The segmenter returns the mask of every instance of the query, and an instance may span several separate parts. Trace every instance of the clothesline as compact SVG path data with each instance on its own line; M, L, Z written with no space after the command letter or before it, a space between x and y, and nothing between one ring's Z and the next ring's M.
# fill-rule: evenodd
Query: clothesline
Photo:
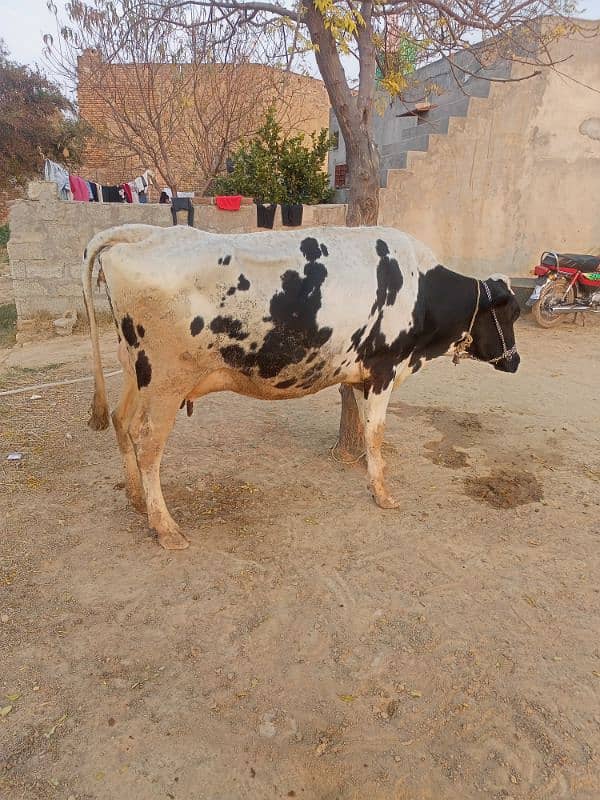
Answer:
M62 165L49 159L45 159L44 166L44 178L57 184L61 198L65 200L71 200L85 202L98 202L102 203L111 202L148 203L148 189L155 176L153 170L147 169L143 173L132 180L120 184L110 185L103 185L71 173Z
M71 173L62 165L49 159L44 160L44 178L57 184L61 199L71 201L109 203L115 202L148 203L148 190L151 182L156 186L154 171L148 169L131 181L113 185L103 185L80 177ZM178 192L175 199L171 189L165 186L160 193L159 203L174 205L174 200L179 200L178 210L186 210L192 207L193 192ZM220 210L239 211L243 199L241 195L233 196L215 196L214 203ZM191 219L188 223L193 225L193 210L192 208Z

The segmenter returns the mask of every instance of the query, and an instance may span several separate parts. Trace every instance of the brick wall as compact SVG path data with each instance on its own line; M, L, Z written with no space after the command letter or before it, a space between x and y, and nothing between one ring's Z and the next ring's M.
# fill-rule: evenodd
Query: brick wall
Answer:
M259 126L270 103L275 105L278 117L286 132L310 133L329 126L329 101L322 81L255 64L224 67L177 65L106 65L94 51L86 51L78 61L78 103L81 116L93 128L94 134L88 145L80 172L83 177L109 185L133 179L147 168L155 169L160 186L170 185L182 190L202 193L205 186L204 176L212 163L219 161L223 164L228 152L222 152L224 141L235 143L243 135ZM160 121L164 133L160 142L150 120L155 118L153 109L159 105L162 109Z

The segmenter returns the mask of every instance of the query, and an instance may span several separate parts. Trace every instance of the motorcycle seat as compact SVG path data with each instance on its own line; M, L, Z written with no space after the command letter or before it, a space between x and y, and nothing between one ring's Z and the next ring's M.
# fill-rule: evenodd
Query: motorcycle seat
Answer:
M600 257L591 255L573 254L556 254L547 252L543 254L541 262L543 266L552 267L556 268L556 255L558 258L558 265L561 267L580 270L584 272L600 272Z

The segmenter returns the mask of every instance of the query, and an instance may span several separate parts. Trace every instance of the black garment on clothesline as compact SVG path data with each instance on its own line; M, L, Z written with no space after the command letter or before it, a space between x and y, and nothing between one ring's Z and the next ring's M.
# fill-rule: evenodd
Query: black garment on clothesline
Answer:
M193 227L194 221L194 207L191 198L173 198L171 204L171 211L174 225L178 225L177 218L177 213L181 211L187 211L187 225Z
M124 199L119 190L119 186L102 186L102 196L103 202L118 202L120 203L124 201Z

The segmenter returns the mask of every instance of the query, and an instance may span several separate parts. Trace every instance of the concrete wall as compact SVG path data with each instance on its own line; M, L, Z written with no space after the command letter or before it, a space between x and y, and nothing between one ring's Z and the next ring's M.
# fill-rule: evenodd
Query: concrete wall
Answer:
M10 215L11 236L8 247L19 325L23 330L27 327L26 320L42 317L58 317L71 308L83 313L82 291L80 277L82 254L87 243L94 234L115 225L130 223L143 223L167 227L173 224L169 205L107 204L68 202L59 200L55 183L35 182L28 185L28 199L14 201ZM195 205L195 227L212 232L229 233L257 231L255 205L244 205L238 212L219 211L214 205ZM345 206L341 205L304 206L303 227L326 225L343 225L345 221ZM107 310L105 296L99 294L98 308ZM281 227L280 209L274 227ZM185 214L180 214L180 222L185 221Z
M406 230L431 246L443 262L468 274L483 276L498 271L514 275L526 274L544 249L586 253L600 250L600 96L600 37L563 39L552 47L552 55L559 63L560 74L548 68L539 76L519 83L493 84L488 98L470 98L467 117L451 119L447 135L430 134L428 152L408 154L407 169L392 170L380 195L380 222ZM514 67L513 78L531 72L531 67ZM597 23L584 23L591 33Z
M391 100L386 93L380 93L376 100L377 111L374 117L374 138L379 150L381 171L381 186L386 187L388 170L406 167L408 150L427 151L429 134L447 133L450 118L454 116L463 117L467 115L470 97L487 97L490 90L490 78L507 78L510 73L510 64L501 58L488 68L484 68L469 51L456 55L454 62L466 71L462 72L445 59L438 60L417 70L410 76L412 88L404 93L402 99ZM328 168L331 186L334 186L335 166L346 163L345 145L335 114L330 110L330 131L339 133L339 146L329 153ZM431 103L431 110L418 116L407 116L407 112L414 111L416 104L425 100ZM337 190L336 201L345 202L347 198L346 190Z

